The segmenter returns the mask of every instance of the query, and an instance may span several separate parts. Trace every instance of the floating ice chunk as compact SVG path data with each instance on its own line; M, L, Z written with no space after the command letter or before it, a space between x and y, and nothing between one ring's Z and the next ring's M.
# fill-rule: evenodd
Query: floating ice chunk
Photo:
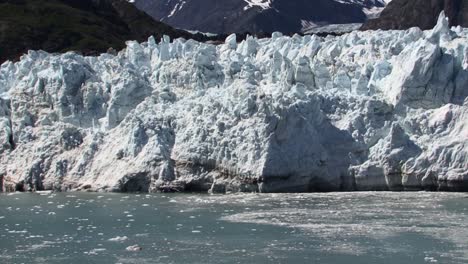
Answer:
M94 249L90 250L92 251L86 252L85 253L85 254L92 255L98 255L98 253L106 251L108 249L102 248L98 248Z
M126 236L116 236L118 237L111 238L107 241L114 242L122 242L127 240L129 238Z
M125 249L128 251L135 252L142 251L143 248L138 245L131 245L133 246L129 246Z

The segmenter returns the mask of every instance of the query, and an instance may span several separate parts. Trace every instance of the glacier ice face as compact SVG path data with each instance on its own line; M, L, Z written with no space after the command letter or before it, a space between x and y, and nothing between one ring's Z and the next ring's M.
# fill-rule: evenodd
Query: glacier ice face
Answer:
M5 190L38 190L151 191L206 191L217 192L236 191L287 192L349 190L419 190L423 189L466 190L468 176L468 30L461 28L449 29L443 16L433 31L424 32L415 28L405 31L354 32L338 37L295 36L289 37L276 33L269 39L248 38L238 44L235 35L228 37L225 44L216 46L183 39L171 41L167 38L158 43L152 37L146 43L128 42L126 48L117 55L105 54L98 57L85 57L73 53L59 54L31 51L16 63L6 62L0 68L0 182Z

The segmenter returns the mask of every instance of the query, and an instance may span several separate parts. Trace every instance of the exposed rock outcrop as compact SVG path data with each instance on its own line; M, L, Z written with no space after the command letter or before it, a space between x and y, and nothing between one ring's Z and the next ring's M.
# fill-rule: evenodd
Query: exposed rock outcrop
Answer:
M424 30L431 29L436 25L439 14L444 11L449 19L449 26L457 26L468 27L468 1L464 0L392 0L378 18L367 21L362 28L364 30L374 30L381 29L385 30L396 29L408 29L412 27L418 27Z
M8 59L16 59L29 50L37 50L41 49L50 52L78 51L87 54L96 54L105 52L111 47L119 50L125 47L125 41L130 40L142 41L153 35L157 37L168 35L175 37L189 37L202 39L202 35L194 36L187 32L175 29L165 24L154 20L125 0L1 0L0 5L0 64Z

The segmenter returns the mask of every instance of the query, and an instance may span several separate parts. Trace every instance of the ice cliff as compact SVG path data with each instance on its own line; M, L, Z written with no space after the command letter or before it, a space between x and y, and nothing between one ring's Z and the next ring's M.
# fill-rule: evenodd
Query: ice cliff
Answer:
M288 37L275 33L271 39L250 38L238 44L235 35L228 37L225 44L216 46L183 39L170 40L164 37L158 44L152 37L145 44L129 41L126 49L116 55L104 54L98 57L86 57L73 53L59 54L31 51L17 63L5 62L0 69L0 187L7 191L16 190L171 191L249 191L272 192L352 190L468 190L468 29L449 28L447 20L442 15L434 30L380 31L355 32L337 37L296 36Z

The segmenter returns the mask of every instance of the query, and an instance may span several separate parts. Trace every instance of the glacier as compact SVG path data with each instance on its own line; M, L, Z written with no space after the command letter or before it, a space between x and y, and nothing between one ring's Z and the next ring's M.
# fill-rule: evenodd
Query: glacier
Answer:
M249 38L239 43L234 35L229 36L224 44L215 45L188 40L163 38L158 44L152 36L146 43L127 41L127 48L116 54L103 54L97 57L87 57L75 53L51 54L41 51L30 51L17 62L5 62L0 68L0 189L4 191L28 191L51 190L59 191L166 192L309 192L313 191L418 190L468 191L468 28L449 28L447 20L443 14L434 30L424 31L414 28L404 31L358 31L340 36L284 36L276 32L270 39Z

